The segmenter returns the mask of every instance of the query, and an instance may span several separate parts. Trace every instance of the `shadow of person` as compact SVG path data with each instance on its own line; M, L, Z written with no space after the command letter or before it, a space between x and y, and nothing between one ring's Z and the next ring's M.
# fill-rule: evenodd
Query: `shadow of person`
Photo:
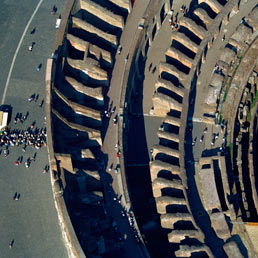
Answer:
M30 33L30 34L34 34L36 31L36 27L34 27Z

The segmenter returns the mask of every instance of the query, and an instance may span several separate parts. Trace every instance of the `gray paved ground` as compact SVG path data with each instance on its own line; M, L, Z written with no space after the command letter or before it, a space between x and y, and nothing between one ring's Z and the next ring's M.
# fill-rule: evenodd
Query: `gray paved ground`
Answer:
M1 172L0 175L0 245L0 257L3 258L15 257L24 258L50 257L59 258L67 257L66 250L63 242L54 204L49 174L42 174L44 166L48 163L47 156L47 152L45 147L38 151L28 146L26 153L22 152L20 147L10 147L10 155L5 159L2 153L0 157ZM36 121L36 126L40 128L45 127L44 120L44 105L41 109L37 103L30 103L26 100L34 93L39 94L39 98L38 102L44 98L45 92L45 86L44 82L46 61L51 55L53 43L55 39L55 21L56 17L50 14L50 10L53 5L52 1L43 1L30 26L25 36L15 62L5 100L5 104L11 105L12 109L12 119L9 125L12 128L27 129L31 122ZM26 1L10 1L1 2L0 15L0 22L1 26L0 33L0 67L1 71L0 76L0 96L2 97L9 70L15 51L26 26L39 1L26 0ZM33 156L36 151L37 154L36 161L32 163L30 169L25 168L24 163L19 166L14 166L14 161L21 155L26 159ZM17 112L25 113L29 112L28 120L22 124L18 124L14 127L13 119ZM60 13L65 1L61 0L57 0L54 4L58 7L58 13ZM16 191L21 194L20 201L14 201L13 196ZM32 52L28 52L28 47L33 41L36 43ZM8 249L8 244L14 238L14 244L12 249ZM41 72L37 72L36 68L42 62ZM33 35L29 33L36 26L36 30Z

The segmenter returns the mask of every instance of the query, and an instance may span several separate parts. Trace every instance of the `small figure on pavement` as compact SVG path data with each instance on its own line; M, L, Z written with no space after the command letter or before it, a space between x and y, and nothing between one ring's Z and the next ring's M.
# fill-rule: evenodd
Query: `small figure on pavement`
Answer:
M50 9L52 10L50 10L52 15L55 15L57 11L57 7L55 5Z
M41 65L40 63L36 69L38 71L40 71L41 67L42 67L42 63Z
M35 44L35 42L32 42L32 43L28 48L28 49L31 53Z
M33 129L36 123L35 120L30 126L31 129Z
M43 105L44 103L44 101L43 99L39 105L40 109Z
M13 201L14 200L18 201L20 197L20 196L21 195L16 192L13 197Z
M30 164L31 163L27 160L25 163L25 167L28 168L29 168Z
M125 59L125 63L127 63L129 58L129 53Z
M47 173L49 170L49 166L47 164L44 168L43 173Z
M117 115L113 118L113 122L115 126L116 125L118 120Z
M120 55L122 50L122 46L120 45L119 44L118 51L119 56Z
M36 103L39 97L39 94L37 94L34 100Z
M14 241L13 239L9 244L9 248L11 249L13 247Z
M18 159L13 163L17 166L20 165L20 160Z
M23 120L24 121L25 121L27 117L25 114L22 118Z
M34 27L30 33L30 34L34 34L36 31L36 27Z
M149 71L150 71L152 67L152 63L150 63L149 67Z
M30 102L32 102L34 100L35 96L35 94L33 94L33 96L32 94L30 98L28 98L29 103Z
M6 148L4 151L4 157L6 158L9 154L9 150Z
M197 138L196 136L192 142L192 146L195 146Z

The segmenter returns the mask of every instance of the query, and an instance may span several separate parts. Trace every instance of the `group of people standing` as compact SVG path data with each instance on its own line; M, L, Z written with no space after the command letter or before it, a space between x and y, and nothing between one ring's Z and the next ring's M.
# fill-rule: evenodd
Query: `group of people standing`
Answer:
M178 30L180 26L178 22L178 14L180 13L176 13L175 18L174 20L173 17L174 10L171 10L172 15L170 19L169 20L169 24L170 26L173 31L177 31ZM186 16L188 11L186 7L186 5L182 5L180 9L180 12L183 13L184 16Z

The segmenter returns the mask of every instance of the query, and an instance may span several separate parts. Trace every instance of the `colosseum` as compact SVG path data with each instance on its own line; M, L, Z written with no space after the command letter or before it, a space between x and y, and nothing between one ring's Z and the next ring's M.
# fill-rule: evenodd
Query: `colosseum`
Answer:
M223 258L258 257L258 197L257 193L258 181L256 156L258 127L258 6L255 0L105 0L67 0L56 37L51 59L48 59L46 73L46 116L48 148L50 162L52 187L63 238L70 257L212 257Z

